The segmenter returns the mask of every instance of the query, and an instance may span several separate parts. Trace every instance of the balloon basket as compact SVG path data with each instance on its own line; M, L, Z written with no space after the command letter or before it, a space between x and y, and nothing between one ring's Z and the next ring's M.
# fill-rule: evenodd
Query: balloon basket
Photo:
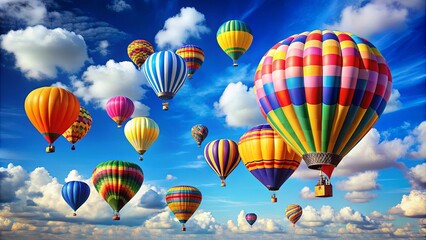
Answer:
M77 215L74 211L73 216L77 216Z
M51 153L55 152L55 147L53 146L49 146L47 147L46 148L46 153Z
M233 67L237 67L238 65L238 64L235 60L233 63Z
M182 231L186 231L186 227L182 227L181 230Z
M114 215L112 218L112 220L120 220L120 217L118 215Z
M222 180L221 185L221 187L226 187L226 184L224 180Z
M139 158L139 161L143 161L143 157L141 155Z
M276 203L277 202L277 198L275 197L271 197L271 201L272 203Z
M317 184L315 187L315 196L318 197L331 197L333 196L332 185L330 184Z
M168 102L164 102L163 104L162 102L162 109L165 111L169 110Z
M75 150L75 146L73 145L72 144L71 150Z

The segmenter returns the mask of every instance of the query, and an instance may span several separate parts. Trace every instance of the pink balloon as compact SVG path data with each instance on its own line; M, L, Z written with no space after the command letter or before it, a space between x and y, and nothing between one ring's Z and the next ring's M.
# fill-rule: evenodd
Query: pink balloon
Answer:
M106 109L107 113L118 125L118 127L121 127L122 123L128 119L133 114L134 110L134 104L132 100L124 96L117 96L109 99L106 104Z

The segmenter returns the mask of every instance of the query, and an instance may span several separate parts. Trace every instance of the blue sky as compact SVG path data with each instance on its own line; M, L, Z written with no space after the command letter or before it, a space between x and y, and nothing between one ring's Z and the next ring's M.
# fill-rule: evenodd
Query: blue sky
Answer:
M163 238L186 239L259 239L295 237L307 239L330 238L377 239L384 238L423 238L426 233L426 161L426 96L425 3L421 0L329 1L175 1L145 0L71 1L7 0L0 3L1 20L0 173L0 233L7 238L70 239ZM308 170L304 163L280 189L277 204L271 204L268 190L255 179L241 163L227 179L227 188L220 188L220 181L204 160L202 148L198 149L189 132L192 126L201 122L210 129L204 144L215 139L226 138L236 141L250 128L265 121L259 111L252 88L255 69L264 53L277 42L291 35L316 29L330 29L353 32L371 41L386 58L393 76L393 93L384 114L370 132L342 161L333 176L334 198L318 199L313 197L313 186L316 182L317 172ZM62 137L55 142L56 153L45 154L46 142L26 117L23 105L26 95L35 88L51 85L64 87L74 93L93 117L93 126L85 138L76 144L76 151L71 151L69 143ZM175 50L183 44L195 44L203 49L206 57L202 66L170 102L170 111L161 110L161 102L149 87L142 73L134 67L127 55L127 44L136 39L145 39L154 45L155 50ZM121 212L122 221L111 221L112 211L94 189L90 177L97 163L115 159L137 162L142 168L146 177L142 188ZM147 116L157 121L161 135L145 154L143 162L138 162L138 156L122 132L107 115L104 106L107 99L116 95L126 95L136 102L135 116ZM241 19L251 27L254 39L250 49L239 59L239 68L233 68L231 59L223 53L216 41L216 31L222 23L231 19ZM194 185L202 191L203 199L199 209L187 224L187 232L182 234L178 223L163 201L169 187L182 184ZM92 191L88 201L78 211L78 217L71 217L72 212L60 195L61 186L68 180L83 180L90 184ZM303 206L304 213L294 230L285 217L284 208L293 202ZM258 219L251 229L243 219L246 212L256 212Z

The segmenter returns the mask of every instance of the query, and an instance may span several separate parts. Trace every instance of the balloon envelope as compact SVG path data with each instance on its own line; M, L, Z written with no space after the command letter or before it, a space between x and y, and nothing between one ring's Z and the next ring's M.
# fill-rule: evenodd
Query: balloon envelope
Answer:
M134 111L134 104L132 100L124 96L117 96L109 99L106 104L106 109L107 113L113 121L117 123L118 127L121 127L122 123L128 119L129 118L130 118Z
M81 206L83 205L88 198L90 194L90 187L85 182L77 181L71 181L66 183L65 183L62 188L62 196L63 198L67 203L74 211L75 212Z
M90 114L85 108L81 107L80 108L80 113L76 121L62 134L66 139L66 140L72 144L73 144L72 148L74 151L74 144L80 140L87 134L90 129L92 125L92 118Z
M191 134L195 141L197 142L198 146L202 145L201 144L207 136L208 134L208 128L205 126L201 124L197 124L191 128Z
M231 20L222 24L219 28L217 32L217 41L219 45L222 49L234 62L234 66L238 66L237 61L248 49L252 43L253 37L250 27L244 22L239 20Z
M303 212L302 207L296 204L292 204L288 205L285 211L285 214L286 216L293 225L301 218Z
M136 164L129 162L117 160L110 160L112 161L103 162L97 165L92 174L92 180L96 189L102 198L108 203L115 213L114 217L118 217L118 213L133 197L138 191L143 183L144 177L142 169Z
M53 152L54 150L53 146L51 146L55 140L63 134L74 122L77 118L80 112L80 104L77 98L70 92L62 88L56 87L42 87L34 90L29 93L25 100L25 111L27 116L33 125L43 136L48 141L49 145L47 152Z
M216 140L210 142L205 146L204 153L205 160L215 173L219 176L222 181L221 186L226 186L225 180L230 173L237 167L240 161L240 156L238 152L238 145L234 141L226 139L222 139Z
M144 117L136 117L127 122L124 129L125 136L130 143L141 156L139 160L142 160L142 156L151 145L155 142L159 135L159 128L156 122L150 118Z
M176 186L169 189L166 194L166 201L168 206L173 213L179 221L183 226L182 231L185 231L185 227L184 225L193 214L198 208L202 200L202 195L200 191L196 188L191 186L186 186Z
M276 133L269 124L262 124L252 128L242 135L238 144L239 152L243 162L248 170L267 188L272 191L278 191L282 185L294 172L298 168L302 158Z
M245 217L246 221L252 226L256 221L257 219L257 215L254 213L247 213Z
M176 54L183 58L183 59L186 63L186 64L188 71L188 78L192 78L192 75L200 68L204 61L204 53L202 49L195 45L185 45L176 50Z
M149 55L153 54L154 53L154 49L153 47L148 41L144 40L134 40L133 42L128 45L127 51L129 58L139 67L137 68L141 68L142 64L145 62Z
M294 150L300 154L311 169L319 169L331 176L333 170L344 156L354 147L371 128L382 113L391 94L392 82L390 71L385 60L377 48L365 39L359 37L354 34L328 30L322 31L317 30L294 35L279 42L264 55L259 64L255 76L255 92L257 100L263 114L270 124L285 140Z

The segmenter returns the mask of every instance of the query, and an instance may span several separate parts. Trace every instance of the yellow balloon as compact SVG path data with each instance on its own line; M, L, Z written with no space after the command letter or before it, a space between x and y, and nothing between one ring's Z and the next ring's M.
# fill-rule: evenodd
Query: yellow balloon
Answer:
M136 117L126 123L124 130L125 135L127 139L130 143L140 155L139 160L143 160L142 156L151 145L155 142L158 137L159 133L159 128L156 122L150 118L144 117Z

